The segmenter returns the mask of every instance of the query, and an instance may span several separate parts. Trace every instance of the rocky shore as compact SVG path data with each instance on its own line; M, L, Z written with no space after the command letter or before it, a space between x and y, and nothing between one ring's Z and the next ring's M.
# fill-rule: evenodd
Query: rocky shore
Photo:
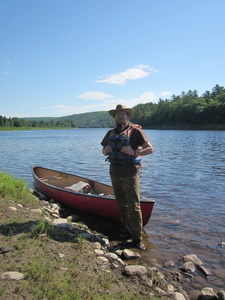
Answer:
M123 276L124 279L139 285L140 289L138 299L154 299L203 300L214 299L225 300L225 290L216 290L209 286L201 286L201 279L197 276L192 275L198 270L206 277L211 276L211 272L205 267L203 262L194 254L186 255L180 259L180 267L176 268L173 261L169 261L165 262L163 268L156 263L151 265L142 259L142 252L131 247L130 241L121 241L114 238L113 234L113 230L108 224L107 230L94 230L87 224L81 222L82 218L78 215L73 214L70 210L63 208L52 200L48 202L45 196L36 191L32 191L35 195L41 204L41 208L30 209L32 213L38 216L43 216L43 220L55 229L63 229L72 240L79 240L80 243L87 241L90 245L91 250L96 257L96 262L98 267L98 271L105 274L112 272ZM0 299L6 299L1 297L1 282L12 281L24 281L26 278L26 274L17 270L11 270L0 272ZM4 257L15 251L17 246L0 246L0 254ZM28 209L19 204L15 204L7 208L15 213L18 210ZM192 289L188 287L188 282L197 280L198 289ZM39 232L39 238L46 239L48 234ZM65 259L65 253L57 253L61 260ZM118 298L108 298L112 300Z

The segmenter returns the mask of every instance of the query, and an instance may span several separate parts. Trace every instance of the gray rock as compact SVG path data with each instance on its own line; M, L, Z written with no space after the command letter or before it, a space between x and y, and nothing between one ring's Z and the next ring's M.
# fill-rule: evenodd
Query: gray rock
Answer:
M180 267L180 271L181 270L185 272L194 272L196 268L195 267L194 263L190 261L186 262Z
M213 275L212 274L206 267L202 266L198 266L199 270L200 270L207 276Z
M104 251L99 249L95 249L94 251L96 255L101 256L103 256L104 255Z
M124 273L128 276L140 276L145 275L147 274L147 270L144 266L136 265L131 265L129 266L125 266L124 271Z
M118 256L114 253L106 253L105 256L107 259L113 260L117 260L118 258Z
M182 293L176 292L174 294L173 292L174 299L177 300L186 300L186 299Z
M3 280L23 280L25 277L25 275L21 273L12 271L8 272L3 272L5 273L1 274L0 279Z
M218 299L218 298L216 294L213 289L209 287L206 287L202 289L201 292L201 293L203 300L214 299Z
M130 250L130 249L127 249L123 250L122 256L126 259L128 260L131 259L136 259L140 257L140 254L136 252Z
M185 262L191 261L194 265L198 266L203 265L203 262L194 254L190 254L185 256L181 259Z

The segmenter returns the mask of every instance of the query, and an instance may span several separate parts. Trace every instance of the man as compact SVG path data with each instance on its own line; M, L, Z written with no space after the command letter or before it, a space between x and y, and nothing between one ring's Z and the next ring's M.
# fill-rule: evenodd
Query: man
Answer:
M102 151L105 156L107 156L110 163L110 175L116 199L121 215L121 220L124 227L130 235L133 240L133 246L141 250L146 250L145 246L142 240L142 232L143 228L142 221L142 216L140 206L140 178L141 160L140 156L144 156L153 153L153 148L144 132L140 129L141 127L130 122L134 114L134 110L119 104L117 105L115 110L110 110L109 113L115 119L116 127L108 131L101 143L103 147Z

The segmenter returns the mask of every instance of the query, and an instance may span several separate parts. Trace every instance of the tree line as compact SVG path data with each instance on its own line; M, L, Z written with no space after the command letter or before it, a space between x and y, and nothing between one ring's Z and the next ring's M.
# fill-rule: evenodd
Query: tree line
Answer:
M180 96L172 95L171 99L159 99L159 103L151 103L139 104L133 107L134 111L134 116L131 121L140 125L145 128L185 129L225 129L225 88L217 84L211 91L206 91L203 95L199 96L196 90L190 90L187 92L182 92ZM109 115L107 111L97 111L88 113L69 115L71 116L52 118L28 118L24 119L0 117L0 127L36 127L47 128L62 127L97 128L112 128L115 124L114 119Z
M0 127L5 128L65 128L74 128L78 127L74 120L69 119L61 120L53 120L53 119L46 121L48 120L40 120L42 119L36 120L29 120L22 118L13 117L11 118L7 118L3 116L0 116Z
M204 128L204 125L209 127L215 125L222 125L220 127L225 129L225 88L221 86L217 85L211 91L207 91L199 98L197 90L191 91L190 89L187 93L183 92L179 96L173 95L170 100L162 100L161 98L157 104L153 103L140 104L134 107L135 114L132 120L134 123L138 123L147 128L161 127L165 125L178 128L183 125L191 128L195 127Z

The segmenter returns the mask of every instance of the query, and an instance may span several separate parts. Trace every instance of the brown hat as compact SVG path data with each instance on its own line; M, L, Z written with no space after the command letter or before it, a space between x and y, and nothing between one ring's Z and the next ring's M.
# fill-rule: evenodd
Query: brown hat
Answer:
M134 116L134 112L133 109L129 108L126 108L126 106L119 104L117 105L115 110L110 110L109 113L113 118L115 118L115 114L118 112L124 111L125 112L128 114L130 119Z

